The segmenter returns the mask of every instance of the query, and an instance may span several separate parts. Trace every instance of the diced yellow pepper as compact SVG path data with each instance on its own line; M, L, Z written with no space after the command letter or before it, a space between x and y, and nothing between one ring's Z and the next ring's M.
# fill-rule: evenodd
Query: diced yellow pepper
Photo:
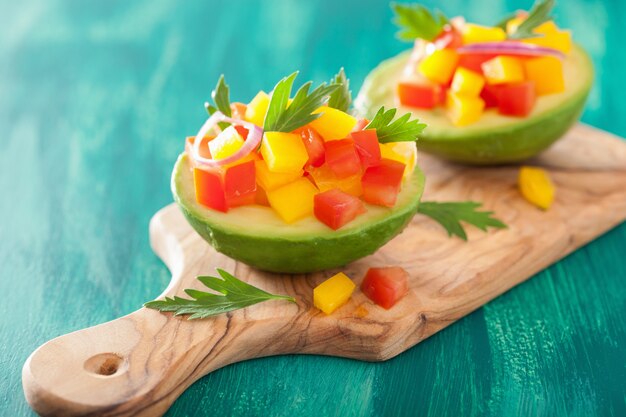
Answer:
M314 305L328 315L332 313L338 308L347 302L350 298L356 286L349 277L348 277L343 273L338 273L314 288L313 293Z
M572 48L572 44L571 33L567 31L556 30L556 31L546 33L542 36L532 38L524 39L523 42L549 48L555 49L560 51L565 54L569 54Z
M489 27L468 23L464 25L462 33L463 44L467 45L468 44L484 42L496 42L505 40L507 36L505 31L501 28L497 27Z
M430 55L426 56L419 64L418 69L425 77L437 83L444 84L448 84L457 66L459 58L457 53L451 49L440 49L435 51Z
M521 23L526 19L526 15L519 15L507 21L506 26L506 30L507 34L511 34L515 32Z
M261 144L261 153L270 171L278 173L291 173L293 174L301 172L309 157L300 135L290 133L278 132L265 132Z
M547 210L552 204L554 200L555 188L547 172L540 168L525 166L523 166L520 170L518 181L520 190L524 198L531 203L542 209Z
M290 173L281 173L271 172L268 168L264 160L258 160L255 162L256 180L259 186L267 192L294 181L303 175L303 170Z
M325 141L337 140L346 138L355 126L357 122L357 119L350 115L342 111L326 106L322 106L314 111L313 114L321 114L320 116L309 124L314 130L322 136Z
M220 133L215 139L211 140L208 144L212 159L222 159L232 155L238 151L243 145L244 141L235 128L231 125Z
M263 127L264 121L266 115L270 100L270 98L266 92L260 91L252 100L247 106L245 114L245 120L253 123L258 126Z
M565 85L562 61L555 57L547 56L525 60L524 65L526 79L535 83L535 90L537 95L544 95L563 92L565 89Z
M452 91L458 94L466 95L475 97L480 95L480 93L484 86L485 82L484 77L480 74L462 67L457 68L453 77L451 88Z
M323 192L334 188L338 188L344 192L358 197L362 195L362 188L361 175L355 175L344 178L338 178L329 167L327 164L323 164L322 166L308 169L309 174L311 175L316 185L322 193Z
M520 59L507 56L498 56L483 63L482 68L483 72L488 84L494 85L495 84L514 83L524 81L524 69Z
M381 158L395 160L404 164L405 164L404 179L410 178L416 165L417 159L417 148L415 142L410 142L393 142L380 144L381 154Z
M543 23L533 30L534 33L541 34L547 34L557 32L559 31L559 27L552 21L551 20Z
M449 92L447 96L447 114L453 124L457 126L463 126L471 124L479 120L483 112L486 103L479 97L474 97L464 96Z
M318 192L315 186L306 178L300 178L295 181L271 191L266 192L268 201L270 205L285 222L291 223L313 214L314 202L314 197Z

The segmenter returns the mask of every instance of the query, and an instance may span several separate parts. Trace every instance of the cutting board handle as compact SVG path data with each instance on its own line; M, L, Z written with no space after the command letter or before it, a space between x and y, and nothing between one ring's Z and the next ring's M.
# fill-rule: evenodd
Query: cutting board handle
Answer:
M136 415L161 415L186 388L199 378L215 369L236 361L247 359L252 355L259 356L259 351L244 348L249 344L247 325L242 328L227 315L209 320L190 322L184 319L144 308L122 318L55 338L38 348L28 359L23 368L23 386L27 400L40 415L113 415L117 416Z

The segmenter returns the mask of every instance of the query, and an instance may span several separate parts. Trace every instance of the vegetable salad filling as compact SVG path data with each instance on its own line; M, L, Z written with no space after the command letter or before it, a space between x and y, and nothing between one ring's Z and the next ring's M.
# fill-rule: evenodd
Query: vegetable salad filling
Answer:
M270 94L261 91L247 104L230 102L229 89L222 75L212 95L214 104L206 104L209 117L196 136L186 138L186 150L192 161L196 200L205 207L222 212L244 205L260 205L269 207L286 223L292 223L312 215L332 229L337 230L367 211L365 203L393 208L403 183L413 173L417 158L415 141L425 126L407 114L395 119L396 110L381 108L372 120L358 119L348 112L352 99L343 69L327 84L323 83L311 91L311 82L304 83L291 98L292 88L297 72L279 81Z
M563 92L566 88L564 79L563 60L572 50L571 32L559 29L550 14L554 5L554 0L539 0L529 12L519 11L494 26L483 26L467 22L461 17L449 19L439 12L432 13L420 5L393 4L397 23L401 30L398 34L400 39L415 42L413 53L397 86L397 100L404 106L426 109L443 108L450 121L457 126L470 125L478 121L485 112L494 111L502 115L522 118L529 115L537 102L542 96Z

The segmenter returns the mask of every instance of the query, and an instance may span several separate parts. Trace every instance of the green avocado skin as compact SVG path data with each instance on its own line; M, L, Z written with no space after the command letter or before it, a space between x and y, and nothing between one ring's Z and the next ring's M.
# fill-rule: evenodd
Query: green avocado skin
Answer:
M455 138L430 137L426 132L420 137L419 148L426 152L451 161L477 165L496 165L523 161L536 155L550 146L565 134L569 129L580 117L583 111L589 90L585 91L552 111L544 113L524 123L506 127L478 132Z
M418 143L418 149L451 161L474 165L498 165L523 161L536 155L547 148L564 135L567 131L580 117L584 109L585 103L592 86L593 68L590 58L582 48L575 44L574 51L579 57L591 76L584 80L580 80L576 93L557 106L540 114L505 125L488 127L478 130L464 130L463 127L437 130L430 133L428 126L420 136ZM383 103L371 93L377 81L395 82L382 75L398 62L409 56L406 52L381 63L368 76L355 103L356 110L367 117L372 117Z
M231 230L215 222L210 221L195 210L182 197L183 193L179 193L177 189L180 185L176 181L177 168L180 163L180 159L173 171L172 188L174 198L188 222L198 234L218 251L232 258L259 269L271 272L300 274L340 267L374 252L402 231L416 214L423 189L424 179L423 173L417 168L414 174L421 185L419 191L407 204L384 219L364 225L348 233L339 231L313 237L280 237L280 230L273 236L250 235Z

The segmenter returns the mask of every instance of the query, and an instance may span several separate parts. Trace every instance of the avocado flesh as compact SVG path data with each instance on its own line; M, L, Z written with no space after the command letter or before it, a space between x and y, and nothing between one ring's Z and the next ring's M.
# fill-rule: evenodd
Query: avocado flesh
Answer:
M410 112L427 125L418 142L418 149L452 161L480 165L499 164L523 161L541 152L557 140L580 118L593 81L593 68L590 58L580 46L574 45L572 51L565 59L563 67L566 90L562 93L540 96L529 116L522 118L504 116L497 113L495 109L486 110L479 121L468 126L456 127L446 117L444 107L431 110L400 106L398 110L399 114ZM359 114L371 118L381 106L390 107L398 106L395 96L395 89L411 51L406 51L379 64L367 77L355 102L355 108Z
M196 201L190 162L187 154L181 154L174 167L171 185L174 198L187 220L197 233L218 251L230 257L262 270L284 273L306 273L338 267L371 254L402 231L415 214L424 188L424 175L418 167L404 183L396 204L393 208L388 208L366 204L367 212L336 231L329 228L312 216L288 225L270 208L256 205L238 207L223 213L204 207Z

